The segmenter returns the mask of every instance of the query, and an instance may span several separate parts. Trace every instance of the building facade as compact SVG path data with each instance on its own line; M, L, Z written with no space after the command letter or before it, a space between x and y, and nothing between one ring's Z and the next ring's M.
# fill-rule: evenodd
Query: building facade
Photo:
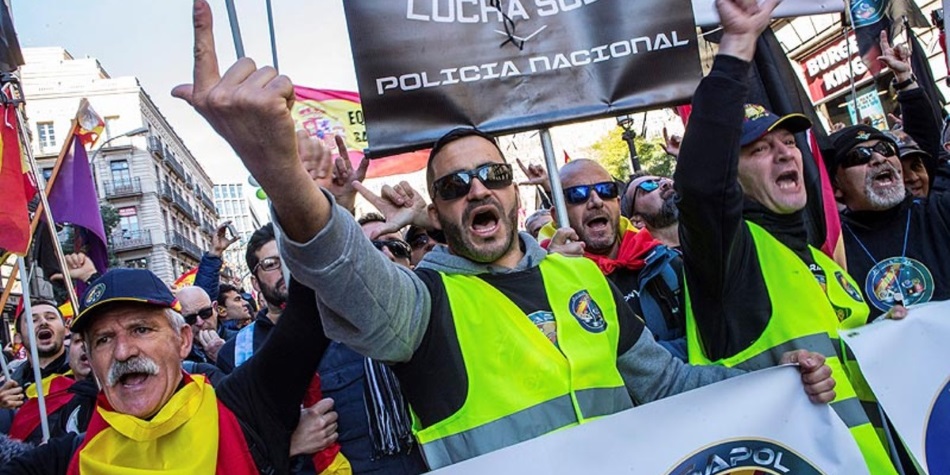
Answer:
M88 153L101 204L110 206L118 212L119 222L108 237L110 248L119 266L149 268L168 284L199 263L202 252L209 250L218 214L212 201L212 181L134 77L111 78L95 58L74 58L63 48L24 48L26 65L21 68L21 79L26 99L27 118L32 137L31 146L39 168L39 182L48 179L82 98L86 98L106 123L102 135Z
M224 184L215 184L213 190L214 203L221 221L231 221L234 228L240 239L230 246L223 257L225 267L222 273L225 277L238 282L246 289L252 289L248 280L250 272L246 264L245 254L247 247L247 243L254 231L260 228L263 224L254 208L245 194L245 185L241 183L226 183Z

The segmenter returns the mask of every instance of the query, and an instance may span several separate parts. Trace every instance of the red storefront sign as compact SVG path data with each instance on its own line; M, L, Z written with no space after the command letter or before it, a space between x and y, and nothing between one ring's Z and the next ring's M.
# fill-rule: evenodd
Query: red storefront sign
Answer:
M841 38L800 61L799 64L803 71L807 86L813 102L818 102L827 97L850 87L853 72L855 84L871 76L867 68L860 58L855 37L852 33L847 40Z

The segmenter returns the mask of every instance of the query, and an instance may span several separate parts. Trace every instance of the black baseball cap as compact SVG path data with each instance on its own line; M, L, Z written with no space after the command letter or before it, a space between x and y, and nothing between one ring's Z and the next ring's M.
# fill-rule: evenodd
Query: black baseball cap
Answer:
M108 271L90 284L84 293L80 301L80 309L71 326L71 330L81 332L107 304L119 302L134 302L178 310L180 307L177 300L165 283L149 270L142 269L116 268Z
M833 153L825 153L824 158L827 170L831 177L835 176L838 166L849 152L856 146L864 142L872 140L888 141L898 148L898 143L892 136L878 129L868 125L860 124L845 128L833 134L829 137L834 147Z

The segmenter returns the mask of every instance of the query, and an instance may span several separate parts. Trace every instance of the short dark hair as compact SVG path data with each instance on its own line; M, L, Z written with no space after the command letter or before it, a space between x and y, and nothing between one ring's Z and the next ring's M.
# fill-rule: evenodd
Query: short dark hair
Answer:
M503 160L507 162L503 153L494 137L478 129L474 128L461 127L452 130L440 137L433 146L430 152L427 164L426 172L427 188L431 198L433 194L433 183L435 180L433 163L436 156L444 147L453 142L467 137L476 136L480 137L490 142L498 151Z
M37 298L35 299L30 299L31 308L40 305L47 305L53 307L60 318L65 324L65 319L56 302L46 299ZM20 329L21 318L25 311L25 306L22 306L17 313L14 324L14 330L18 333L22 333Z
M256 254L263 246L276 239L273 223L267 223L252 234L248 242L245 257L248 268L253 274L260 260Z
M240 296L240 290L236 287L230 284L224 283L219 285L219 290L217 298L217 304L222 307L226 305L227 298L226 294L232 292L237 292Z
M370 212L363 215L357 221L360 226L370 223L375 222L381 222L386 223L386 218L379 213L374 212Z

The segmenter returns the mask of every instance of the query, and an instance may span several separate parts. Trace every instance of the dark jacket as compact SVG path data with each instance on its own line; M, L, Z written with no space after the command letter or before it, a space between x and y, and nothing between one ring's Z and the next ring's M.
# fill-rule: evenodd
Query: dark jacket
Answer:
M220 272L223 265L222 257L217 256L213 256L206 252L202 256L195 276L194 285L205 290L209 296L212 302L216 302L219 294L220 278Z

